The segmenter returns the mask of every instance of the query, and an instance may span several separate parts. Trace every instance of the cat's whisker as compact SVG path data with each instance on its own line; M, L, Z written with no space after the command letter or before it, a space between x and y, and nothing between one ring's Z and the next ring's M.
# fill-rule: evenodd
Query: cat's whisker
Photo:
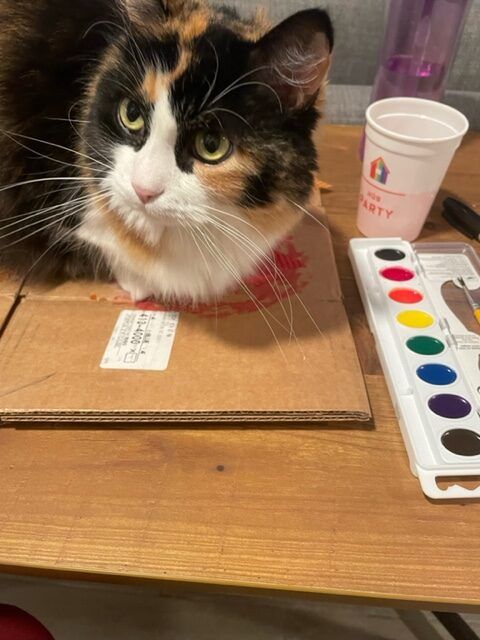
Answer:
M19 288L19 292L23 290L29 278L32 274L38 265L51 251L54 248L63 242L67 239L69 235L73 235L83 224L83 219L79 224L69 229L51 244L47 248L33 263L29 268L23 277Z
M216 62L216 67L213 80L200 106L200 112L202 111L210 97L214 89L218 79L218 75L220 67L220 62L217 50L209 38L207 41L212 48L215 56Z
M297 300L320 335L324 336L324 333L308 308L300 296L290 284L287 279L290 289ZM253 225L247 221L244 220L240 217L233 214L206 206L204 208L210 209L227 216L235 219L250 227L258 233L267 243L272 253L273 253L273 249L264 235ZM309 215L324 228L330 233L329 229L320 221L298 204L291 201L290 202ZM286 277L279 271L279 272L284 279Z
M64 167L56 167L51 169L42 171L36 171L28 172L29 177L45 176L49 176L55 173L61 172L63 168Z
M214 277L211 271L210 265L209 265L205 255L203 252L201 247L198 243L195 234L198 230L195 225L190 224L191 236L200 253L205 264L206 270L213 289L213 283ZM218 332L218 296L216 292L214 293L215 301L215 309L216 329Z
M228 259L216 246L212 240L206 229L200 230L200 237L204 239L204 244L209 252L219 265L225 269L234 279L253 303L261 315L267 326L285 362L288 363L285 353L276 334L274 329L270 323L265 312L268 312L265 306L256 299L249 288L245 284L240 276ZM273 316L274 320L282 327L284 331L289 331Z
M107 25L115 28L124 37L127 42L134 40L134 36L127 19L125 15L119 14L124 26L112 21L104 20L98 21L94 23L85 31L84 38L98 25ZM133 56L133 52L130 48L127 49L125 41L120 37L115 43L125 51ZM138 80L131 73L131 79L135 82ZM143 57L141 50L137 49L139 53ZM125 68L121 71L125 74ZM129 67L126 71L130 72ZM135 43L138 49L136 41Z
M112 170L113 168L110 164L106 164L86 154L80 152L68 147L37 138L14 132L7 132L0 129L0 132L6 135L12 136L46 145L66 151L70 152L76 155L80 156L89 160L95 164L101 165L107 169Z
M280 113L283 113L283 106L282 102L278 93L270 84L264 82L254 81L250 81L252 82L247 82L236 85L224 93L223 97L241 88L249 86L253 86L257 85L266 88L272 92L277 100L278 101Z
M219 124L220 130L224 131L224 127L223 124L217 114L213 111L209 112L205 112L207 113L215 118L218 124Z
M251 240L237 229L226 223L216 216L212 216L216 219L211 224L226 236L230 238L235 245L243 251L246 255L254 258L255 262L267 267L268 274L273 280L272 289L289 326L290 339L295 336L293 316L293 307L290 298L290 294L293 288L270 256ZM276 280L279 275L283 287L286 299L288 302L288 312L283 303L280 292L276 285Z
M15 139L15 134L12 135L6 132L2 132L9 138L19 146L35 154L39 158L46 159L55 163L61 165L61 167L49 170L49 172L59 171L64 167L69 167L82 170L84 167L76 164L63 161L41 153L22 143ZM92 171L104 172L104 169L92 168Z
M90 121L83 120L75 120L71 118L71 114L77 105L80 101L78 101L71 106L68 112L68 119L74 131L82 141L85 144L93 151L101 157L104 160L106 164L110 165L111 162L109 158L103 154L91 144L86 140L79 130L73 123L90 124Z
M210 266L201 247L196 238L195 233L196 228L189 222L185 220L187 230L190 232L190 235L199 252L204 263L208 279L209 279L211 284L213 284L213 280Z
M241 217L230 212L213 207L209 205L203 205L204 208L210 211L224 215L237 221L241 224L248 227L258 235L265 243L268 247L272 254L274 252L274 248L266 236L257 227L247 220Z
M264 242L270 253L272 256L274 253L274 248L268 238L254 225L247 220L239 216L223 210L207 205L203 205L203 208L209 212L209 215L215 219L220 221L234 231L242 235L247 241L253 242L246 235L241 232L239 228L229 224L220 217L212 214L214 212L232 219L236 221L241 225L249 228ZM269 257L264 251L265 258Z
M124 15L122 18L124 24L123 29L119 27L123 31L126 41L120 41L119 43L123 50L130 54L133 59L138 66L138 69L134 69L129 66L122 70L123 73L127 72L134 86L140 86L142 83L142 71L145 72L149 65L147 60L143 52L136 39L129 22ZM132 43L133 43L138 55L138 58L130 46L126 47ZM160 65L160 60L158 60L158 64Z
M290 199L287 200L301 211L308 217L310 218L323 228L328 234L329 235L331 235L331 232L327 225L326 225L320 220L316 217L304 207L294 201Z
M113 84L115 84L123 90L126 95L131 94L133 89L141 84L141 79L139 70L135 74L134 68L126 67L120 71L118 75L122 78L123 82L116 78L111 80ZM132 51L129 48L128 53L132 56L134 55Z
M50 117L46 117L45 119L50 121L67 122L71 124L73 123L80 124L90 124L90 121L86 120L74 119L70 118Z
M61 188L51 190L40 194L36 196L35 197L36 200L43 198L47 199L49 196L69 191L75 191L79 192L82 190L82 186L76 185L72 186L65 186Z
M249 128L253 129L252 125L242 116L236 112L232 110L224 108L218 107L214 108L216 109L206 111L205 110L204 115L210 114L214 114L214 113L219 111L229 113L237 117L246 124Z
M290 339L293 337L303 356L305 355L302 345L294 329L293 316L293 308L290 297L290 293L294 295L317 331L324 338L324 333L321 329L316 321L313 317L310 311L294 288L284 275L278 268L274 262L270 260L278 273L280 275L284 285L286 295L289 302L290 316L290 325L291 329L290 334ZM282 306L282 310L284 310L278 295L275 291L278 300Z
M28 174L29 177L44 176L48 176L55 171L59 170L56 166L55 169L50 169L43 171L29 171ZM12 167L2 163L2 168L5 169L13 170L17 167Z
M101 157L106 163L110 162L108 158L97 150L94 146L89 143L81 133L76 125L86 125L91 123L87 120L83 120L73 119L69 117L65 119L57 119L69 123L75 133L82 142L84 144ZM70 114L74 106L71 106L69 112ZM103 169L94 169L97 171L103 171Z
M0 240L2 240L13 235L15 235L30 228L41 225L37 230L38 233L52 225L50 224L44 225L43 223L53 220L58 223L72 214L72 210L75 213L85 205L92 202L96 199L89 197L79 202L76 201L59 205L65 209L64 211L58 211L55 213L46 217L17 228L5 234L0 235ZM15 226L18 224L22 224L23 220L13 224ZM6 225L11 227L13 225Z
M230 89L231 89L238 83L242 80L258 72L264 70L272 68L268 65L264 65L256 68L245 73L239 77L229 85L212 100L207 106L211 107L224 97Z
M79 138L82 142L85 145L100 156L106 163L110 163L110 160L104 155L97 150L93 145L88 142L75 125L74 122L82 122L80 121L69 120L71 126L75 133ZM83 124L88 123L87 121L83 121L83 123Z
M90 33L93 30L98 26L103 25L113 26L121 30L121 26L116 23L112 21L106 20L100 20L95 22L86 29L81 39L85 39Z
M261 251L260 256L270 262L273 266L276 273L280 275L289 307L289 315L284 306L279 292L276 288L272 286L275 295L288 323L289 331L289 341L294 340L303 358L306 358L304 350L295 330L294 325L293 307L290 296L292 292L297 297L299 296L281 271L278 269L277 265ZM218 229L226 235L231 237L233 243L247 255L252 256L258 261L259 256L258 252L254 251L246 242L243 242L241 247L236 240L241 241L241 238L230 233L226 228ZM280 326L285 329L282 323ZM272 274L269 270L271 276Z
M6 186L0 187L0 192L6 191L12 189L22 186L27 186L27 185L50 182L55 182L59 181L63 182L67 181L82 182L87 182L94 183L101 182L101 178L83 177L50 177L48 178L43 178L23 181L11 184Z
M147 61L135 37L132 28L131 30L130 22L122 17L124 24L123 32L129 42L132 41L136 49L139 56L140 61L146 69ZM124 45L124 43L121 44ZM133 56L133 52L132 53Z
M39 209L32 211L5 218L0 221L0 232L8 228L24 222L35 217L37 217L49 212L53 211L74 203L89 199L90 195L86 195L79 198L67 200L59 204L47 207L43 207ZM9 222L9 221L17 218L17 222ZM3 223L8 222L8 224Z
M45 229L49 228L50 224L43 224L51 220L60 221L65 215L64 211L61 212L58 212L41 220L36 221L2 235L0 235L0 240L4 240L4 239L13 235L17 235L21 232L33 227L38 226L37 232L40 232ZM27 235L26 237L31 237Z
M55 219L51 222L20 238L8 244L2 246L2 250L5 250L38 234L58 224L62 221L66 220L75 215L86 205L79 205L77 209L67 214L56 214ZM10 233L3 237L6 237L13 234Z
M268 314L286 333L289 333L289 329L277 318L273 315L261 301L253 295L253 294L239 274L237 273L236 281L240 284L243 290L246 291L250 298L257 305L257 309L259 304L264 311L264 312ZM231 267L230 273L234 275L233 271L235 271L233 265L228 261ZM227 260L226 256L217 248L219 253ZM207 231L206 227L202 227L203 231ZM245 252L238 244L237 246L242 250ZM198 228L196 229L201 232L202 230ZM288 316L287 319L288 322Z

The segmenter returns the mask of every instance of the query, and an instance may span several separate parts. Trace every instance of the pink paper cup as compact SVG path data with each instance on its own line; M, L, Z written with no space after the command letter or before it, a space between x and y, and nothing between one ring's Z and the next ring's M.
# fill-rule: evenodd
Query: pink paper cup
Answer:
M469 127L467 118L458 111L446 105L433 101L415 98L390 98L373 103L367 110L367 122L365 136L365 148L357 220L357 228L367 237L399 237L408 241L416 240L420 233L452 159Z

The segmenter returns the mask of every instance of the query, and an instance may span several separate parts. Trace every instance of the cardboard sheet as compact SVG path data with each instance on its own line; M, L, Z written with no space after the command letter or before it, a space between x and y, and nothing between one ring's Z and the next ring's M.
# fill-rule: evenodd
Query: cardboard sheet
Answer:
M371 414L353 340L343 304L328 231L315 220L307 219L276 252L276 263L283 275L273 280L269 266L246 283L260 304L252 302L242 290L218 304L191 309L177 309L179 319L167 369L162 371L104 369L100 365L122 310L135 308L114 283L70 282L53 287L28 286L24 289L0 341L0 421L56 421L239 422L305 422L331 420L367 420ZM7 315L14 298L10 282L0 287L0 314ZM152 301L139 305L142 310L163 310Z
M12 307L14 303L14 298L10 296L0 296L0 333L3 328L6 322L11 311Z
M0 271L0 337L5 327L7 322L15 304L16 296L19 286L19 284L4 271ZM1 373L0 378L1 380Z

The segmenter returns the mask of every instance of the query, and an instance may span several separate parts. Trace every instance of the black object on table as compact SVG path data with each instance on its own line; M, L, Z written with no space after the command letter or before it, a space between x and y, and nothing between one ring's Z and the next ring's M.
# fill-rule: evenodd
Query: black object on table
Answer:
M443 202L444 209L443 214L444 219L453 227L469 238L480 240L480 215L464 202L450 197Z

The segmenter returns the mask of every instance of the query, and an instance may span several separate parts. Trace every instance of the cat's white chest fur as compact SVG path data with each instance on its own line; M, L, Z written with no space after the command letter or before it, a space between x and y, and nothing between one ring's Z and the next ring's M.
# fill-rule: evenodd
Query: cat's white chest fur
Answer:
M77 233L79 239L100 249L120 286L136 301L152 297L160 299L198 302L217 299L234 287L244 287L242 279L254 272L259 263L271 261L271 249L278 238L267 238L245 224L239 229L229 224L229 231L221 230L215 225L206 224L195 229L167 226L156 232L154 243L142 253L128 246L108 220L96 211L85 217L84 223Z

